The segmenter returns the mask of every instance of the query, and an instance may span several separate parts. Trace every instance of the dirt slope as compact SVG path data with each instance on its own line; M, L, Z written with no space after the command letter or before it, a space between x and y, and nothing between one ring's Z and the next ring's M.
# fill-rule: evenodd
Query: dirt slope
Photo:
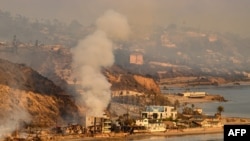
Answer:
M0 123L8 124L10 121L14 121L18 120L25 123L30 123L34 125L45 126L49 126L54 125L57 123L62 123L72 119L76 118L77 112L77 108L70 96L57 86L53 82L42 76L38 73L30 68L20 64L16 64L0 59L0 116Z
M112 84L111 89L114 90L131 90L144 93L146 94L150 94L154 93L159 94L160 92L159 86L157 85L155 80L152 78L140 75L129 73L125 70L115 65L110 68L103 70L103 72L109 82Z

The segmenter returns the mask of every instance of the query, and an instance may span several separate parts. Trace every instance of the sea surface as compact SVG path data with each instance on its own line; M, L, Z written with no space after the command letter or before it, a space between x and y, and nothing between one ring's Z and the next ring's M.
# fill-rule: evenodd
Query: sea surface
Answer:
M199 103L195 103L195 107L198 107L203 109L203 113L208 115L212 115L217 112L217 107L219 106L223 106L224 108L224 112L222 112L222 116L239 117L243 117L250 118L250 86L248 85L236 85L238 86L230 85L227 85L223 86L198 86L189 88L191 92L192 91L202 91L206 92L210 94L218 94L222 96L227 100L229 101L225 102L217 102ZM146 139L134 140L132 141L223 141L223 133L218 133L216 134L211 134L189 135L182 136L160 137L151 137ZM185 91L186 88L169 88L171 89L161 91L164 93L177 93Z

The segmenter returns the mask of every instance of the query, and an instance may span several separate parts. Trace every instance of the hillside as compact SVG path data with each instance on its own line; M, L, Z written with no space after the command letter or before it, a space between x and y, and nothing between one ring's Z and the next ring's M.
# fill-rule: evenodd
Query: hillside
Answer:
M123 68L132 73L144 75L150 75L159 79L183 77L204 77L216 79L226 79L222 82L239 81L248 81L250 77L250 70L249 65L250 59L248 54L250 39L246 37L242 37L228 32L211 31L196 27L192 27L181 24L172 23L164 26L156 26L152 27L152 32L146 32L138 37L132 38L125 42L118 43L114 46L115 64ZM57 20L45 22L39 20L35 22L24 16L20 15L16 17L7 12L0 10L0 18L2 22L0 26L0 57L13 62L26 64L51 80L56 84L64 88L69 78L67 78L70 74L71 69L69 65L71 61L70 49L76 46L77 42L93 31L95 27L93 25L83 26L78 21L73 21L68 25ZM131 64L129 59L131 54L138 51L142 54L143 64L139 65ZM207 83L213 83L212 81Z
M161 27L152 34L149 34L146 38L140 40L132 41L130 46L116 50L116 64L125 68L132 73L139 73L143 75L150 75L160 79L173 79L174 84L181 77L202 77L208 80L206 84L212 84L216 78L216 83L220 84L237 81L249 81L250 75L249 63L250 59L246 52L249 52L249 38L243 38L229 33L225 33L206 31L195 28L179 26L173 24L166 27L165 28ZM128 59L133 52L139 53L143 59L143 64L138 65L134 64L130 64L129 59ZM194 82L198 85L200 82ZM184 82L188 84L188 80Z
M60 87L56 86L53 82L42 76L38 73L32 69L24 65L12 63L8 61L0 59L0 106L1 112L0 118L1 128L7 127L9 128L17 128L14 126L21 124L29 124L33 126L54 126L58 123L64 123L73 119L77 118L77 108L72 100ZM3 131L3 129L0 130Z
M72 80L64 78L70 78L70 74L65 74L59 73L64 71L57 71L61 69L50 68L52 73L58 72L59 76L55 77L51 77L55 82L59 82L52 78L59 78L64 81L69 83L69 84L65 85L59 85L60 87L54 84L54 82L41 75L37 72L23 64L12 63L6 60L0 59L0 89L1 99L10 99L2 102L1 108L5 108L6 112L14 109L8 107L12 107L9 105L17 105L14 107L22 107L31 117L33 123L54 124L59 121L64 121L68 119L77 118L75 114L77 114L77 108L70 96L66 93L64 89L73 90L68 88L74 88L70 84ZM132 74L121 68L115 65L111 67L103 69L103 73L111 84L111 90L129 90L134 91L148 95L159 94L161 93L159 87L153 78L137 74ZM54 57L53 63L60 68L65 65L69 61L66 59L55 59ZM49 68L47 67L45 62L41 61L41 66L37 68L40 72L44 72L45 68ZM69 67L64 67L65 70L70 69ZM74 94L74 91L67 91L72 93L70 95ZM66 88L62 89L63 86L66 86ZM15 100L17 96L19 100ZM47 123L40 122L41 120ZM37 63L36 66L40 66ZM59 60L61 62L56 62ZM7 118L9 117L5 116Z
M155 80L153 78L137 74L128 73L127 71L115 65L110 68L104 70L103 72L106 77L111 84L112 84L111 87L112 90L130 90L148 94L157 94L161 93L160 90L159 86L157 85Z

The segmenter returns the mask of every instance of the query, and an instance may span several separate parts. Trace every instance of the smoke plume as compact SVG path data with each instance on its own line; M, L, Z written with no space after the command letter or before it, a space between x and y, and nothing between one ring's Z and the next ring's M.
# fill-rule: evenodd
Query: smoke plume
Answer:
M86 110L87 115L96 116L102 116L104 111L109 103L111 98L111 93L110 89L111 85L106 79L104 75L101 72L102 67L107 67L111 66L114 62L113 47L114 43L111 41L126 40L130 32L130 29L127 21L125 17L118 13L112 10L108 10L108 11L96 21L96 28L95 32L88 36L84 39L79 41L78 45L72 49L73 61L73 66L75 66L74 74L80 82L83 91L77 99L77 104L82 107L87 107L87 112Z
M8 136L10 136L10 134L16 130L18 130L23 127L24 122L25 123L29 123L31 120L30 114L28 112L25 105L20 101L22 101L27 98L25 96L20 94L21 93L15 93L15 91L10 91L1 95L4 100L1 104L5 106L5 108L0 107L1 108L2 108L0 116L1 117L0 122L0 140Z
M8 119L1 119L0 122L1 123L0 126L0 139L4 138L6 136L16 130L17 130L22 127L22 122L24 122L24 121L28 123L30 120L30 116L28 112L24 109L16 107L16 108L11 111L12 112L6 115L8 115Z

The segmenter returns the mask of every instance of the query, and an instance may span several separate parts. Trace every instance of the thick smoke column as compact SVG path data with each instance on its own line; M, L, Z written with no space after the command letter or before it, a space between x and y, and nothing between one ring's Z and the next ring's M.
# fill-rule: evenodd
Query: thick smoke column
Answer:
M87 107L87 115L97 116L101 116L109 103L111 98L111 93L110 89L111 85L106 79L104 75L101 72L101 68L111 66L114 62L113 48L113 44L112 40L118 41L119 40L126 40L130 32L129 26L125 17L118 13L112 10L108 10L110 11L105 12L103 16L96 20L96 24L97 28L95 32L84 39L79 41L78 45L72 50L73 60L73 64L78 70L74 70L76 76L80 81L81 86L84 91L77 99L77 104L82 107Z

